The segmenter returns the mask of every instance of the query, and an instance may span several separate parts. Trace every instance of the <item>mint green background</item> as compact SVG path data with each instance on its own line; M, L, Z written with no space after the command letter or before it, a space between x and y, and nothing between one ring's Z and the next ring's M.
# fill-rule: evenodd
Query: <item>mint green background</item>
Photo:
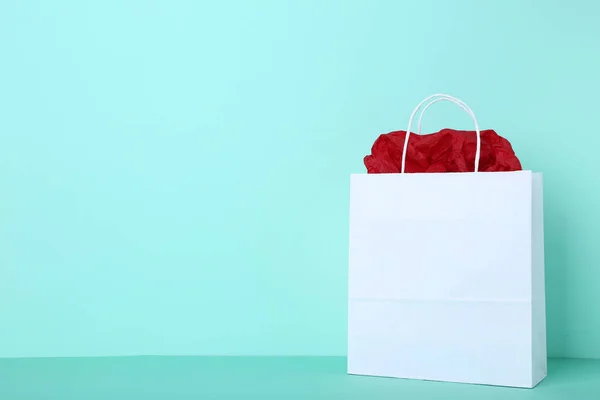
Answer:
M511 388L346 375L346 357L112 357L102 358L0 359L0 398L8 400L111 400L236 399L277 400L281 399L304 400L384 400L413 399L507 400L518 399L536 400L597 399L600 391L600 360L549 360L548 377L533 390Z
M350 1L333 0L257 1L35 1L1 0L0 11L0 356L84 356L119 354L345 355L346 348L346 283L349 173L364 171L362 159L379 133L404 128L412 107L430 93L443 92L458 96L473 106L482 127L493 128L511 140L525 168L545 173L547 269L548 345L550 356L600 358L600 246L600 192L598 188L598 108L600 45L599 5L591 1L492 0ZM469 118L446 104L429 111L425 129L470 128Z

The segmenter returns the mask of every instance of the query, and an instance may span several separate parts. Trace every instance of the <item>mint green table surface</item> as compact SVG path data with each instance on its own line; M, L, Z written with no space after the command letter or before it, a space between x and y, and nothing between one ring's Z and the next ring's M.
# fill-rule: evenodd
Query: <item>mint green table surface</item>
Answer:
M549 364L549 377L534 389L518 389L356 376L348 376L345 372L345 358L331 357L131 357L127 358L20 359L0 359L0 400L26 399L39 400L47 399L58 400L79 399L83 400L188 399L309 399L313 400L328 399L368 400L387 399L459 399L463 400L512 399L600 399L600 360L551 360Z

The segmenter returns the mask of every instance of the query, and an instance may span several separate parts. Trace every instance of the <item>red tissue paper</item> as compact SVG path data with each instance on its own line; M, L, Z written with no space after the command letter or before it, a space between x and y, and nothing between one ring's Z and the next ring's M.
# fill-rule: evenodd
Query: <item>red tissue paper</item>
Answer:
M410 173L461 172L473 172L477 145L476 132L444 129L436 133L421 135L411 133L408 144L405 168L405 172ZM401 173L402 156L406 131L395 131L380 135L372 147L371 154L364 157L364 163L369 173ZM479 168L480 172L513 171L522 170L521 164L508 140L500 136L493 130L481 130L481 150Z

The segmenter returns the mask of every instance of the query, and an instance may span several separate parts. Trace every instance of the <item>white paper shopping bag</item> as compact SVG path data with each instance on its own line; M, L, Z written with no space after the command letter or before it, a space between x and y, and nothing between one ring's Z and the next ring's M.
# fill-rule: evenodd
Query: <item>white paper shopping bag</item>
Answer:
M532 388L546 376L546 352L542 175L526 171L509 172L360 174L351 176L350 215L348 360L348 373L354 374ZM446 95L437 95L439 99L452 101L467 111L475 121L478 138L480 133L473 113L465 103ZM432 96L421 103L411 117L408 130L417 111ZM478 139L477 160L480 153L480 143Z

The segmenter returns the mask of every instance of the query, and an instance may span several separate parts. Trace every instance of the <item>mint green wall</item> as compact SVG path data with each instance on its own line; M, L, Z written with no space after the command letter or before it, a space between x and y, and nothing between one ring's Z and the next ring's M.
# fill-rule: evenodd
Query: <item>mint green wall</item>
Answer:
M600 5L590 1L490 1L383 1L281 0L231 1L45 1L1 0L0 11L0 356L30 356L128 354L345 354L348 196L349 173L365 171L361 160L378 134L404 128L412 107L430 93L445 92L460 97L473 107L483 128L493 128L511 140L525 167L545 173L549 355L600 358L600 195L598 176L600 64ZM457 108L440 105L428 113L425 129L470 128L469 118Z

